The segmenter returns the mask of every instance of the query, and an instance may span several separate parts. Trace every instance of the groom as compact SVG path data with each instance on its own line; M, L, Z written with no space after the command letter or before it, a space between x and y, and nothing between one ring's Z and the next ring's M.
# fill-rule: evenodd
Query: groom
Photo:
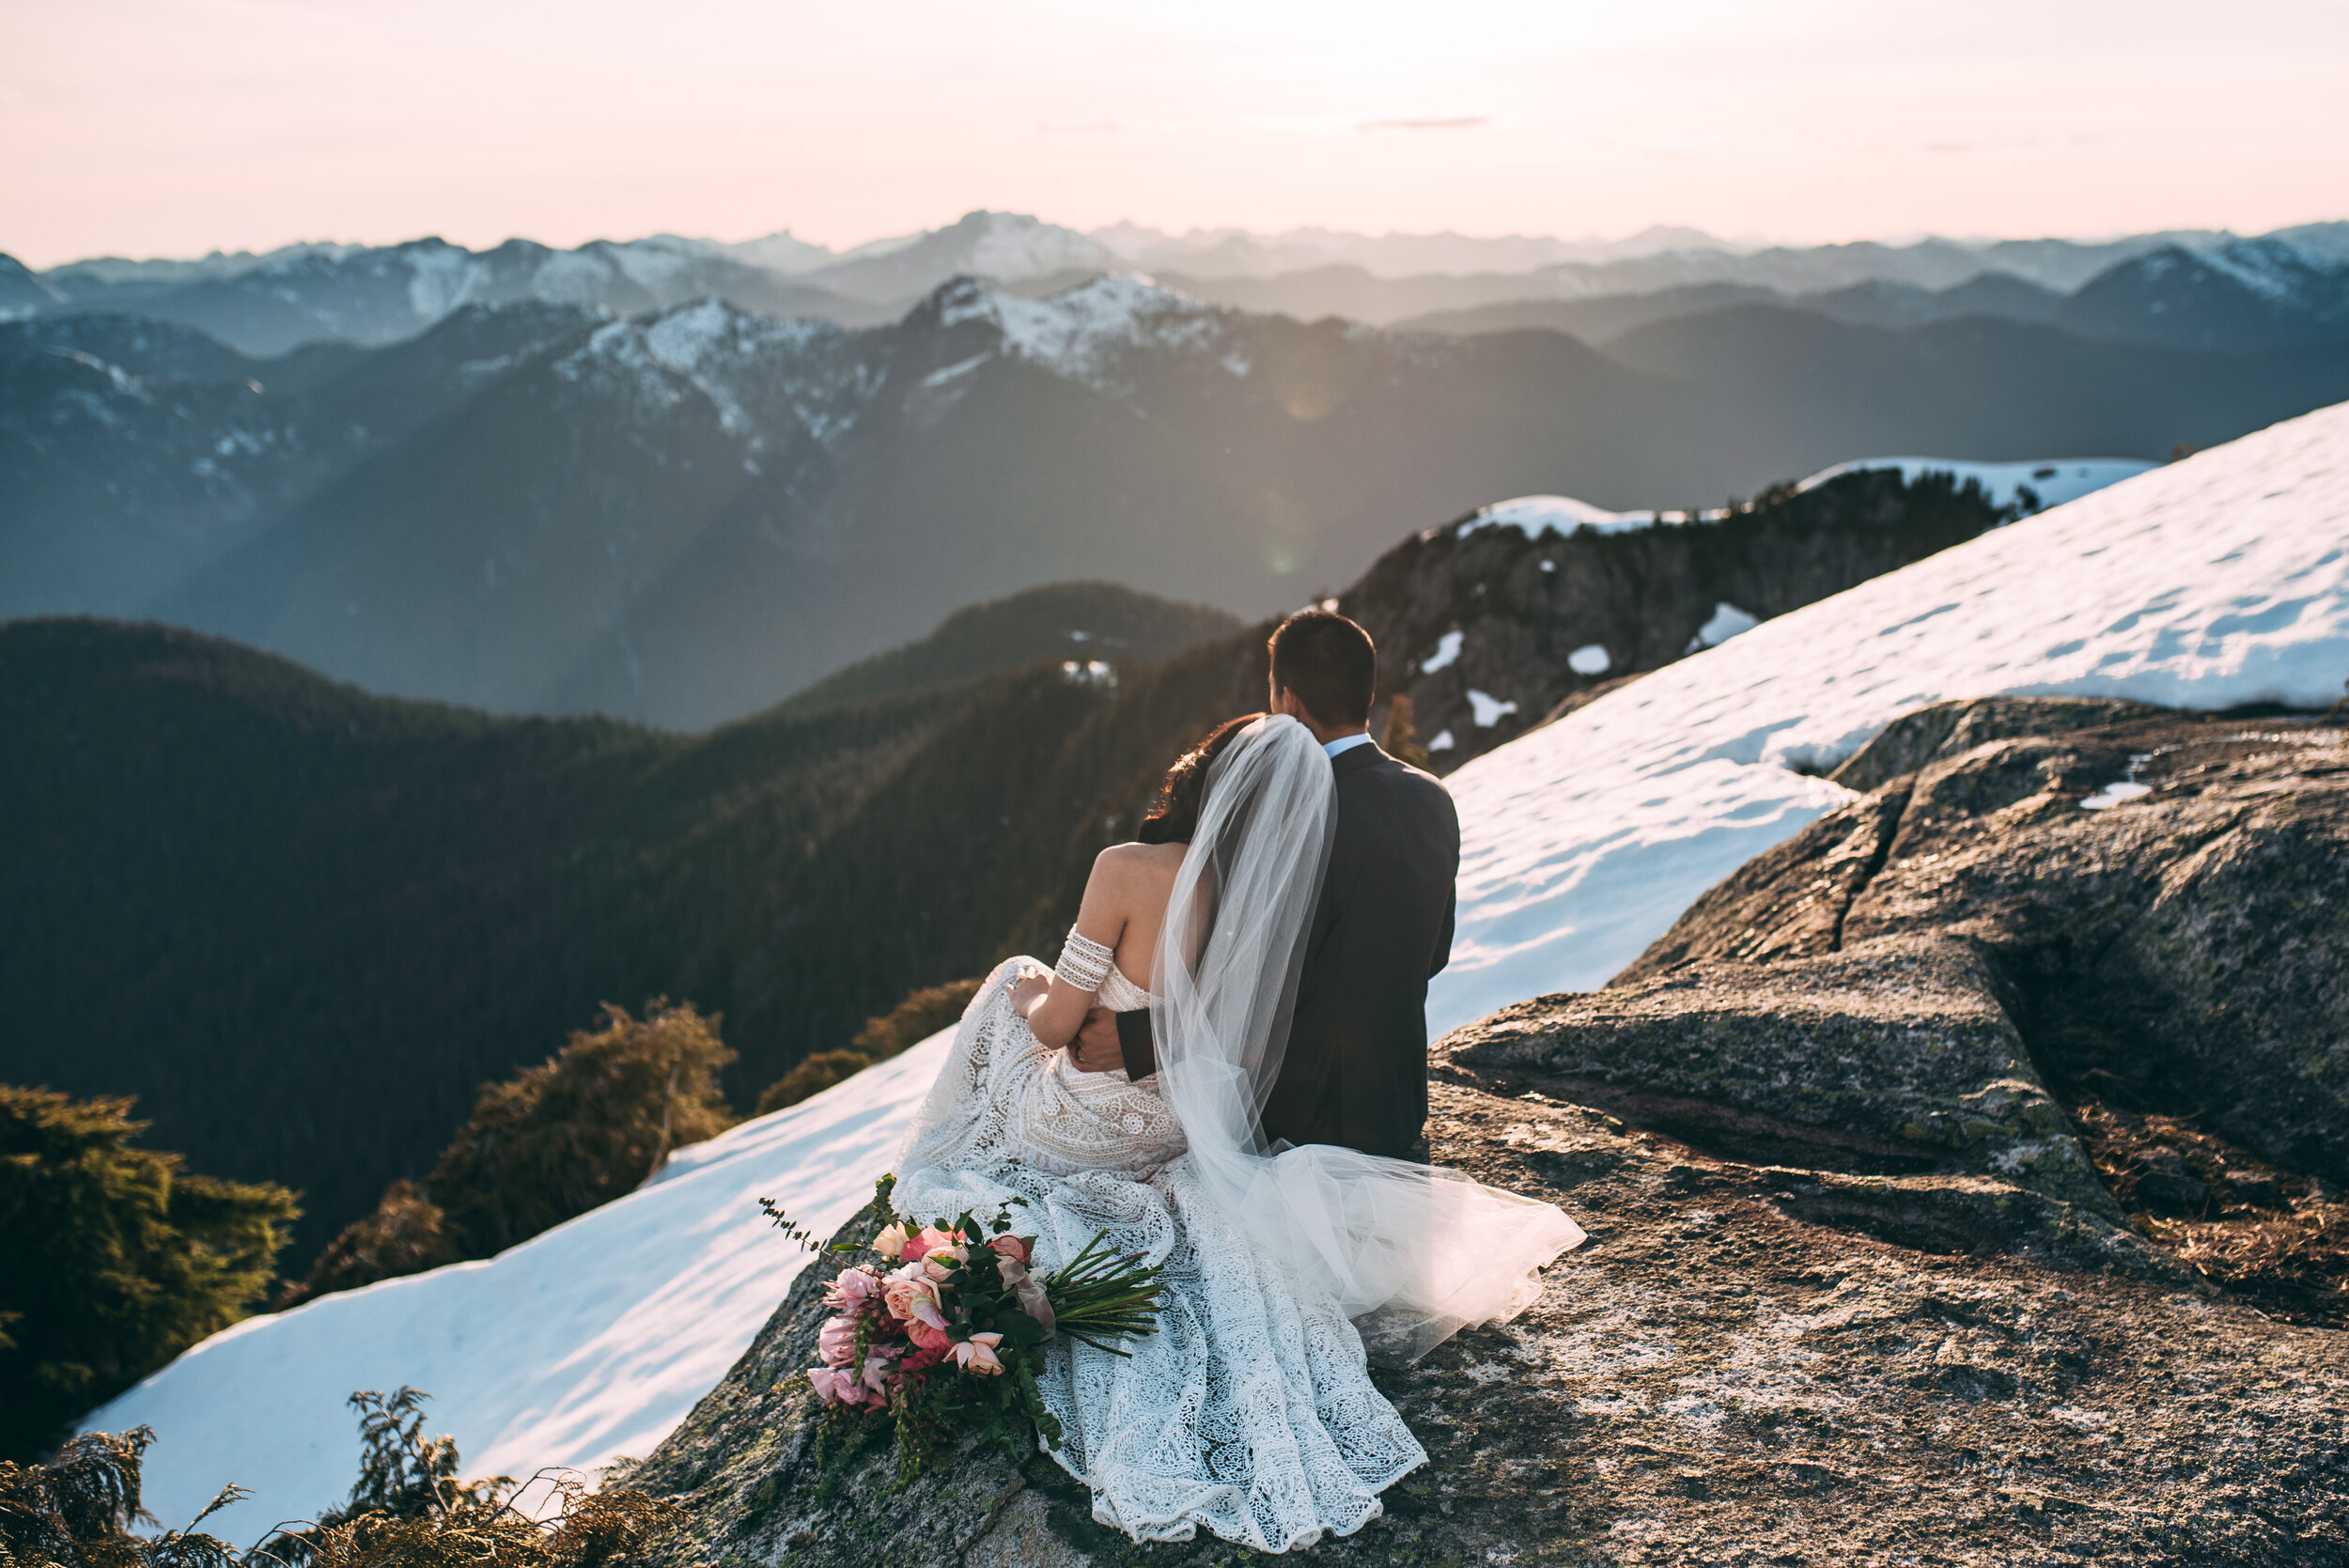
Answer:
M1270 639L1270 707L1303 722L1331 758L1338 803L1334 844L1310 932L1285 1054L1261 1120L1268 1142L1337 1144L1379 1156L1417 1157L1427 1107L1425 997L1428 979L1445 967L1451 949L1460 833L1454 803L1440 782L1385 754L1365 731L1376 681L1376 649L1366 630L1344 615L1314 609L1283 621ZM1097 1010L1079 1033L1077 1065L1087 1072L1125 1067L1136 1080L1157 1071L1148 1011L1112 1014Z

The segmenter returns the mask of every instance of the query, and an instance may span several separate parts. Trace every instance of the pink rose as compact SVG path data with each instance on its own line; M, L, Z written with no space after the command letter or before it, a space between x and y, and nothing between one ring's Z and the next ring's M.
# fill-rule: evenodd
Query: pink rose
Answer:
M870 1308L880 1293L880 1280L870 1267L859 1265L840 1272L824 1296L824 1306L857 1316Z
M936 1349L951 1343L943 1330L917 1319L907 1323L908 1337L918 1348L927 1350Z
M1005 1370L995 1351L1003 1336L992 1331L974 1334L967 1341L955 1343L953 1353L957 1363L962 1370L976 1375L997 1375Z
M1022 1264L1004 1256L998 1265L1004 1283L1013 1289L1021 1309L1050 1334L1055 1327L1056 1316L1043 1285L1030 1275Z
M918 1260L931 1251L949 1247L964 1239L959 1233L949 1234L940 1231L934 1226L925 1226L916 1235L907 1241L903 1250L903 1255L908 1262Z
M921 1264L927 1277L934 1281L943 1281L956 1266L967 1261L967 1250L960 1247L949 1247L931 1250L923 1256Z
M917 1265L910 1265L891 1275L883 1292L886 1310L894 1317L909 1324L919 1322L941 1331L948 1326L937 1282L924 1275Z
M863 1401L863 1390L850 1374L830 1367L817 1367L807 1370L806 1375L813 1390L823 1404L857 1404Z
M855 1319L845 1316L835 1316L826 1321L819 1330L817 1344L819 1355L828 1367L845 1367L853 1362L858 1324Z
M1033 1262L1033 1238L1025 1238L1006 1234L994 1236L987 1242L986 1246L1009 1261L1024 1266Z

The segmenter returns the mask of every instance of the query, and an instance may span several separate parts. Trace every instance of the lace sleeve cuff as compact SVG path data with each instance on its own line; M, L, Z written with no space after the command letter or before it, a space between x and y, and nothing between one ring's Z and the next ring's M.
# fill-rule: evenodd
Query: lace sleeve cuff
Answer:
M1112 949L1083 937L1072 927L1054 974L1075 989L1086 992L1097 992L1105 983L1113 962Z

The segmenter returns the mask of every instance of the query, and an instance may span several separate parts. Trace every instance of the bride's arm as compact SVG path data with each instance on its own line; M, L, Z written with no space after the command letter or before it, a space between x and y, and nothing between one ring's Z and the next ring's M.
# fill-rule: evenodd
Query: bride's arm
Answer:
M1032 976L1014 990L1014 1006L1026 1017L1038 1040L1049 1048L1059 1048L1071 1043L1096 1001L1098 986L1082 990L1056 970L1047 986L1039 976ZM1094 863L1073 932L1113 952L1125 931L1128 901L1116 855L1106 851Z

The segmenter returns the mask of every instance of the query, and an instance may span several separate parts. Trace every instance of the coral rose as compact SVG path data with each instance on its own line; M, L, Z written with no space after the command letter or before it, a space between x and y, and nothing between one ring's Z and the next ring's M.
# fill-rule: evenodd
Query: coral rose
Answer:
M925 1275L918 1265L909 1265L890 1276L884 1291L884 1303L891 1315L910 1325L917 1322L941 1331L948 1326L937 1282Z
M977 1375L997 1375L1005 1370L995 1350L1003 1337L998 1332L974 1333L968 1341L955 1343L953 1353L956 1360L962 1370Z

